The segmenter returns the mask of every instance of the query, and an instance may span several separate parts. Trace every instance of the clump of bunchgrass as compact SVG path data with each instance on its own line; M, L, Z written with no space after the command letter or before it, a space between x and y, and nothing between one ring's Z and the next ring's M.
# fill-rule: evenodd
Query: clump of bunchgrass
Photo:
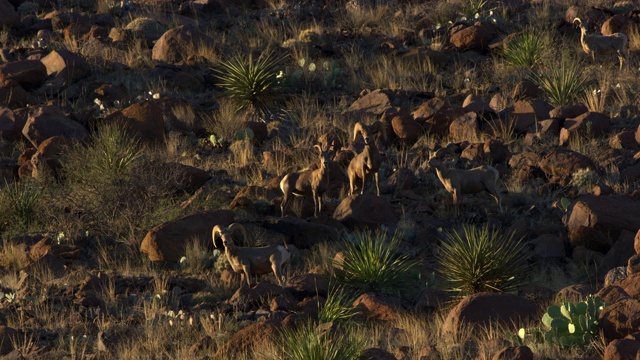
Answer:
M389 242L383 232L357 232L345 242L345 250L343 254L343 261L339 265L343 269L337 275L340 282L363 291L371 291L384 294L396 294L408 290L410 275L416 264L408 255L399 251L399 239L396 233Z
M41 187L36 181L26 181L7 183L6 180L4 185L0 191L0 205L3 209L3 225L8 228L18 231L26 231L35 220L36 213L38 202L44 192Z
M276 56L271 52L262 53L258 60L254 60L251 53L247 60L239 56L227 61L220 62L218 71L215 77L218 81L217 85L226 89L225 95L235 101L239 110L246 110L255 112L258 116L263 117L267 116L270 112L269 108L275 100L282 95L283 85L283 78L280 64L284 58Z
M589 80L584 70L583 64L577 61L569 61L565 60L558 66L552 66L546 71L532 74L531 80L544 91L550 104L554 106L564 106L572 104L584 94L587 89L589 84Z
M450 285L452 291L465 295L486 291L495 292L507 292L516 290L525 282L529 268L527 250L522 238L515 238L513 233L503 234L499 229L491 228L486 224L479 228L472 225L464 225L462 231L456 230L448 233L448 240L439 245L438 258L438 270Z
M323 306L319 309L318 318L320 323L339 322L343 322L348 320L356 314L352 305L355 298L351 295L342 287L335 287L330 290Z

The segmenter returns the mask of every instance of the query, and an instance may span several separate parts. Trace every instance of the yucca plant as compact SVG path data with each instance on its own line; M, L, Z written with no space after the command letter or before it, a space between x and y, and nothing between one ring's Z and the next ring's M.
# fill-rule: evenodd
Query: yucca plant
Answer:
M452 291L456 291L462 296L484 291L497 292L507 292L515 290L524 283L529 268L528 261L528 253L522 238L515 238L513 233L503 234L499 229L491 228L486 224L479 228L472 225L464 225L461 231L452 231L447 234L448 239L439 246L438 253L438 270L450 285Z
M502 56L512 66L528 68L533 68L541 62L544 49L548 47L549 45L547 40L537 32L533 31L527 31L520 34L506 44L505 48L502 51Z
M560 66L553 66L547 71L539 73L535 73L531 76L531 80L546 93L549 103L554 106L564 106L572 104L583 95L589 85L589 80L583 69L583 64L577 61L569 61L563 60Z
M323 331L315 326L314 322L310 322L293 329L285 328L280 334L277 344L280 349L282 357L279 359L294 360L354 360L358 359L364 344L361 340L352 335L352 332L347 329L332 331Z
M355 298L346 292L344 288L338 286L331 289L328 294L325 303L319 310L318 315L318 319L320 323L341 322L348 320L355 314L354 309L352 305Z
M345 241L346 250L343 252L342 271L337 273L338 280L349 286L354 287L362 291L371 291L383 294L396 294L406 290L409 284L409 276L416 264L407 254L402 253L398 250L399 238L395 235L387 243L385 233L357 232L351 241Z
M93 167L97 172L119 176L123 175L131 166L136 159L142 154L142 148L138 139L130 135L130 132L123 125L116 123L109 123L99 127L97 132L93 137L93 146L86 150L92 154L92 162L86 164Z
M42 189L37 183L28 181L8 183L6 181L1 191L1 196L2 206L7 213L4 215L9 215L7 220L16 230L23 231L28 229L29 225L33 222L35 215L37 203L43 193Z
M255 111L257 115L263 117L269 114L269 108L272 102L282 94L283 86L283 78L280 69L280 64L284 57L276 57L272 52L267 52L262 54L255 62L251 53L246 61L240 55L228 61L224 61L219 64L219 68L215 77L218 81L218 85L226 89L225 95L232 99L237 105L239 110L248 110Z

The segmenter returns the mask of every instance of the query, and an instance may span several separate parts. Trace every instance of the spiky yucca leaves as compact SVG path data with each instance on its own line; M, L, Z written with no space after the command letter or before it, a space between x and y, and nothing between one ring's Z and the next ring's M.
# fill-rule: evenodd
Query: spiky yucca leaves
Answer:
M4 186L0 189L0 206L3 210L3 222L5 226L13 230L20 231L26 231L35 219L37 204L43 193L43 191L39 184L33 181L25 181L9 183L5 182Z
M448 241L444 242L439 246L438 257L438 270L451 286L451 290L458 292L462 295L466 295L484 291L497 292L505 292L514 291L525 282L529 268L527 250L522 238L514 238L514 233L504 234L496 228L490 229L486 224L479 228L473 225L464 225L462 231L453 231L448 233Z
M546 93L549 103L554 106L564 106L573 104L579 98L584 94L589 84L589 80L583 69L583 64L577 61L571 61L563 60L560 66L551 66L549 70L532 75L531 80Z
M316 327L314 323L310 322L293 329L285 328L281 333L277 343L281 351L282 356L281 359L292 360L357 360L363 348L364 344L360 339L355 337L349 329L331 331L323 331Z
M255 62L251 53L246 61L239 56L228 61L220 63L218 73L214 76L218 81L218 85L226 89L226 95L237 103L238 110L251 110L256 112L258 116L263 117L269 113L269 107L274 100L282 94L283 86L283 81L280 70L280 63L284 57L278 57L270 52L262 54Z
M549 44L547 40L539 33L531 30L521 33L512 40L508 42L502 52L502 56L510 65L518 67L533 68L541 62L544 50Z
M339 322L348 320L356 314L352 305L355 297L347 293L343 287L333 287L329 292L326 300L324 304L320 309L318 313L318 319L320 323Z
M410 260L408 255L398 251L399 239L396 235L387 243L385 233L357 232L351 241L345 241L346 249L343 253L344 260L340 265L343 271L337 273L339 281L363 291L371 291L383 294L397 294L408 289L409 281L409 275L417 263Z

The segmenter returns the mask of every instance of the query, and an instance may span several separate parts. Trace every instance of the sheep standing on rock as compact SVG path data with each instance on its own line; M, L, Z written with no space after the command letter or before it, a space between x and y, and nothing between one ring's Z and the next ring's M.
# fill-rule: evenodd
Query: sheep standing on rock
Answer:
M280 187L284 195L281 205L281 215L284 216L287 209L294 196L312 196L314 201L314 217L317 218L322 209L322 197L329 186L330 181L328 165L331 157L331 152L322 150L323 149L318 145L313 146L319 151L320 165L318 169L314 170L307 170L288 174L280 181Z
M281 245L262 247L240 247L236 246L232 238L233 233L238 230L243 234L245 244L247 240L247 232L243 225L237 223L233 223L227 227L214 226L212 233L212 240L215 248L216 246L216 237L219 233L225 250L225 254L234 272L242 274L241 283L246 282L250 286L250 276L254 274L258 275L273 272L279 285L284 288L286 284L286 277L284 273L286 267L290 260L290 253L285 247Z
M500 212L502 213L501 198L496 186L499 175L498 170L491 166L484 165L470 169L461 169L449 168L444 162L444 156L449 155L456 158L451 148L442 148L435 152L428 160L428 165L436 169L437 176L448 192L452 194L453 198L453 204L457 206L458 196L461 194L471 194L486 191L495 199L499 207Z
M364 194L365 185L368 180L373 174L375 179L377 195L380 196L379 179L379 169L382 162L382 158L375 144L373 135L379 131L382 135L385 142L387 140L386 127L381 121L377 121L368 126L364 125L359 122L354 125L354 142L361 133L365 144L364 150L353 158L350 162L347 170L350 186L350 195L354 194L355 183L358 178L362 180L361 194Z
M595 61L595 54L617 54L619 61L620 70L622 70L623 62L627 55L625 49L629 40L626 35L622 33L616 33L609 35L587 35L587 30L580 18L574 18L574 24L577 23L581 31L581 44L585 53L592 56L592 60Z

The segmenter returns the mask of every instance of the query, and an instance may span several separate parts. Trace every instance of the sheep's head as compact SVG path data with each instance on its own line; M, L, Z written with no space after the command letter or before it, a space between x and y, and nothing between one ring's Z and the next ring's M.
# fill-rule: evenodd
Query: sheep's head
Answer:
M445 157L449 156L457 160L457 156L453 146L448 146L438 150L429 156L428 164L430 167L434 167L443 166Z
M314 148L318 150L320 159L320 167L324 169L326 169L330 160L332 156L332 152L329 150L324 151L320 145L314 145Z
M216 237L219 233L223 246L226 247L234 244L232 236L238 230L242 233L245 244L247 240L247 235L246 230L242 224L236 223L231 223L228 227L224 227L219 225L214 226L212 233L212 239L214 247L217 248L216 241Z
M379 132L382 134L384 141L387 141L386 126L380 121L376 121L368 126L363 124L359 122L355 124L354 129L354 140L358 139L357 138L358 134L361 134L366 145L370 143L369 142L373 140L373 135Z

